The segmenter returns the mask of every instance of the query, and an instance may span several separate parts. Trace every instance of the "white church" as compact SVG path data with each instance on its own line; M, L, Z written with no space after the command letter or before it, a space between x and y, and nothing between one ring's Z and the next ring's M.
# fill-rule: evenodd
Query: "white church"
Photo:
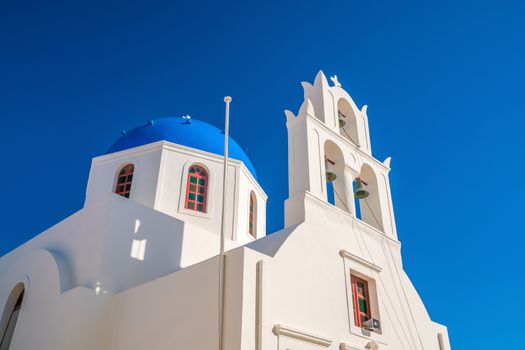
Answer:
M209 349L240 350L356 350L360 349L421 350L450 350L447 327L432 321L423 303L404 270L395 221L389 181L390 158L383 161L373 158L366 106L359 109L334 75L330 83L320 71L312 84L303 81L304 100L297 114L285 110L288 135L289 196L285 203L285 224L282 230L266 235L266 195L257 180L255 169L242 148L230 138L225 213L224 296L219 298L219 253L223 195L224 135L221 129L188 117L156 119L122 134L106 154L93 158L83 208L0 258L0 350L95 350L166 349L197 350ZM223 305L223 332L219 332L220 305Z

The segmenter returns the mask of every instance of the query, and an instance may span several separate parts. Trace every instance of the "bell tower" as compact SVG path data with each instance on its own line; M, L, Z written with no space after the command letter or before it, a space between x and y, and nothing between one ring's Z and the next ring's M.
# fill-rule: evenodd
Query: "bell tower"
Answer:
M285 110L288 140L289 196L285 204L285 227L306 221L312 205L322 206L328 210L336 210L342 214L357 218L392 238L397 238L388 175L390 168L390 157L382 163L372 156L366 105L359 109L350 96L342 87L336 76L331 77L331 86L323 72L319 71L313 84L303 81L304 99L297 116L289 110Z

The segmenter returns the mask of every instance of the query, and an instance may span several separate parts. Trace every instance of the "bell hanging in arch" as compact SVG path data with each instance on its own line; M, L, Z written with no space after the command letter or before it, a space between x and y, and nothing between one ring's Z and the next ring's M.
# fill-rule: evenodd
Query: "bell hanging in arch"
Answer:
M366 184L360 178L356 178L355 193L355 197L358 199L364 199L368 197L369 196L369 192L367 191L365 186Z
M334 167L335 163L330 160L327 158L325 158L326 177L326 181L330 183L332 183L337 177Z
M339 110L338 113L338 118L339 126L340 128L344 127L346 123L345 121L345 117Z

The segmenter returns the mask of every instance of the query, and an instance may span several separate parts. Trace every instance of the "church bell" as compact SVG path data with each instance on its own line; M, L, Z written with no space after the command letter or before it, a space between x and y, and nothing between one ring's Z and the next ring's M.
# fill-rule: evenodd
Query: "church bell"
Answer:
M345 126L346 122L345 121L345 117L340 111L338 114L339 127L341 127L341 128Z
M337 177L334 167L335 163L330 160L327 158L325 159L326 177L326 181L330 183L332 183Z
M365 185L367 185L361 179L357 178L356 180L355 193L355 197L359 199L364 199L368 197L369 196L369 192L366 189Z

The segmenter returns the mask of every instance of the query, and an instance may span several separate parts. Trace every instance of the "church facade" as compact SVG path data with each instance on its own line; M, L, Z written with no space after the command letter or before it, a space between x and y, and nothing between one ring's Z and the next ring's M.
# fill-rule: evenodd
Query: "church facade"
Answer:
M106 153L92 160L84 208L0 258L0 350L186 349L219 349L219 247L222 207L223 157L223 135L219 129L189 117L154 120L122 134ZM432 321L403 267L400 242L397 235L389 183L390 159L379 161L372 156L366 107L359 109L334 76L331 85L320 71L312 84L303 81L304 100L298 112L285 111L288 136L289 197L285 203L285 224L282 230L266 235L266 194L259 184L254 167L240 146L230 138L225 223L226 240L223 349L285 350L364 349L449 350L447 327Z

